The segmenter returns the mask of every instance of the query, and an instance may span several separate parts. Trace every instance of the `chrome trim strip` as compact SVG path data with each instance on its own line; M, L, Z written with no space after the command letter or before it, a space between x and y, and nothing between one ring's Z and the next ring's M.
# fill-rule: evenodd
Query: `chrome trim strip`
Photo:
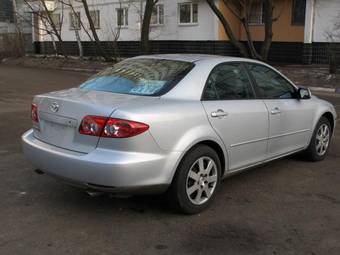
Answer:
M238 146L247 144L252 143L258 142L266 140L268 140L268 138L259 138L261 139L257 139L243 142L235 144L230 145L231 149L232 147L236 147Z
M42 120L54 123L65 126L76 128L78 125L77 120L72 118L64 117L59 115L47 113L45 112L39 112L39 118Z
M293 132L282 134L269 137L269 139L277 138L290 135L301 133L310 131L312 129L303 129L305 130L301 130Z

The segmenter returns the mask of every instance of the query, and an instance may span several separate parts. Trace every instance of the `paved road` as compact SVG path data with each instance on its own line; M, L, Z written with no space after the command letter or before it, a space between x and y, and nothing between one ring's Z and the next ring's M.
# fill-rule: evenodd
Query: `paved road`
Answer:
M340 255L340 125L339 121L329 156L325 161L317 163L305 162L296 157L282 159L225 180L212 208L199 215L191 216L176 215L168 211L161 197L114 198L107 196L92 198L75 189L62 184L46 176L35 175L33 166L22 156L20 144L20 135L31 126L29 115L30 102L34 94L75 86L86 78L87 74L58 71L0 66L0 254L92 254L252 254L307 254ZM340 97L321 96L332 101L340 112Z

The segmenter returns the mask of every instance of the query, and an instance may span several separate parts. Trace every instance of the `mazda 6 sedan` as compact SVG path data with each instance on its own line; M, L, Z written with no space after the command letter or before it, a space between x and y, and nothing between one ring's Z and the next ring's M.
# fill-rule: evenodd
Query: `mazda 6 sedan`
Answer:
M303 152L310 161L319 161L326 157L335 127L336 112L331 104L312 95L307 88L299 88L274 68L261 62L247 59L206 55L188 55L176 54L143 56L127 59L112 66L93 76L78 87L35 96L31 108L33 127L22 136L23 151L36 168L40 171L87 190L123 194L138 194L165 193L169 204L185 213L192 214L200 212L208 206L214 198L223 178L251 167L298 152Z

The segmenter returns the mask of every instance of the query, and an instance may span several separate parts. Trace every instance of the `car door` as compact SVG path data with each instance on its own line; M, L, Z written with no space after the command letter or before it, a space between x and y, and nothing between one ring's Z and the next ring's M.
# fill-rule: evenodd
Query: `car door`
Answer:
M263 101L256 99L248 74L242 63L228 62L216 66L209 75L206 85L202 95L202 103L212 126L216 132L223 141L228 151L229 170L234 170L254 164L265 159L267 151L268 125L269 127L267 109Z
M262 98L268 109L269 117L269 124L268 157L270 158L278 156L304 148L308 143L312 131L313 109L311 100L302 100L297 98L297 89L285 78L280 74L271 68L260 64L248 64L249 71L255 82L257 94Z

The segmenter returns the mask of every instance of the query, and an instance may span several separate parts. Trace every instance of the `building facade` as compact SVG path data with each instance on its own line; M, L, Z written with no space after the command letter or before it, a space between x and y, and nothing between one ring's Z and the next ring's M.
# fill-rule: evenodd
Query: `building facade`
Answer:
M13 8L12 4L10 0L4 0L0 1L0 34L14 31L13 20L14 22L13 12Z
M14 48L18 47L22 48L22 42L25 51L30 53L33 52L32 37L32 26L30 22L32 15L26 8L23 0L0 0L0 53L2 54L6 51L10 51L15 50ZM19 30L21 39L19 39L18 34ZM13 53L7 53L10 55Z
M336 44L340 39L335 33L335 25L338 19L340 25L340 0L275 0L274 16L276 20L273 24L273 43L270 51L269 60L279 62L304 63L322 63L327 61L327 48L329 43ZM205 0L160 0L155 9L151 21L150 36L153 53L176 53L180 52L193 53L203 53L229 55L239 55L238 51L230 44L229 40L217 18L208 5ZM113 42L118 48L119 55L126 57L140 54L140 34L144 3L142 0L88 0L90 11L94 21L97 33L105 48L109 53L113 52ZM96 55L95 49L88 23L83 6L79 1L69 0L73 8L56 1L48 0L49 6L53 19L58 26L66 49L70 55L78 55L77 39L78 34L83 46L84 55ZM46 54L53 53L52 43L57 40L51 34L42 20L36 17L33 26L34 32L33 40L36 53ZM250 31L256 47L260 47L264 35L263 12L262 5L255 1L250 16ZM242 41L246 41L246 35L242 26L235 16L217 0L220 9L228 19L237 38ZM80 24L77 17L82 21Z

